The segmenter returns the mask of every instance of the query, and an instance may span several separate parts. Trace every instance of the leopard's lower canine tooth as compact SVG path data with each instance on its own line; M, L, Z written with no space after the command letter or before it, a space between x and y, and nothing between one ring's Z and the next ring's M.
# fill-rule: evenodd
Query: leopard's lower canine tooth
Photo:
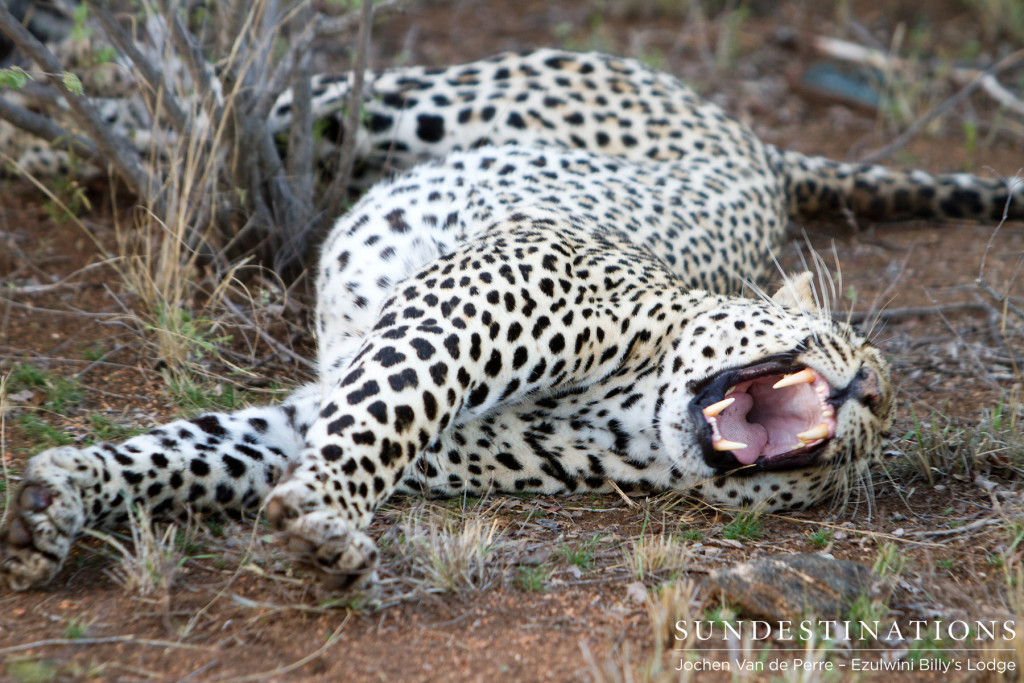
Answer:
M715 451L729 451L747 448L748 445L743 443L730 441L723 439L719 439L712 444Z
M823 422L808 430L797 434L797 438L804 442L827 438L829 435L829 428L827 424Z
M715 417L735 402L736 398L727 398L705 407L702 412L706 417L710 418Z
M778 389L799 384L814 382L815 377L814 373L810 368L806 368L798 372L786 375L773 385L773 389Z

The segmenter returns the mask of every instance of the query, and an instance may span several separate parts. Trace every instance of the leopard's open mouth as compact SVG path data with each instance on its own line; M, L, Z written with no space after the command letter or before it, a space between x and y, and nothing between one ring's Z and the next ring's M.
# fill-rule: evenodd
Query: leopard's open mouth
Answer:
M777 361L770 361L720 373L709 380L690 403L690 412L694 420L707 426L702 432L705 461L717 470L751 466L761 470L801 467L811 464L836 433L835 407L830 401L834 392L828 382L812 368Z

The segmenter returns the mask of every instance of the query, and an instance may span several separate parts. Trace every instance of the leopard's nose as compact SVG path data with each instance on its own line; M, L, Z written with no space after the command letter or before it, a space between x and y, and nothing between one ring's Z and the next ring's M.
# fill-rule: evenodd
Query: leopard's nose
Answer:
M881 397L881 381L877 372L873 369L863 365L849 385L849 392L850 396L870 406L876 406Z

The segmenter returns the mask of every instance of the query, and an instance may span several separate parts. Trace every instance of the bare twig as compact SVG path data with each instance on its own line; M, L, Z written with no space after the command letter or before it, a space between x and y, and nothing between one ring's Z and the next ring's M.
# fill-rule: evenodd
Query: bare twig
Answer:
M955 82L965 85L956 93L926 113L889 144L866 155L859 160L864 163L874 163L890 155L902 147L933 120L943 115L962 102L980 88L1003 105L1024 115L1024 103L1017 99L996 80L995 75L1020 62L1024 57L1024 50L1017 50L985 70L962 68L954 68L950 75ZM853 63L870 66L885 71L909 68L909 63L877 49L869 48L846 41L822 36L813 36L810 41L811 46L819 52L833 58Z
M219 678L214 680L229 680L237 682L250 681L262 681L277 678L297 669L320 656L337 641L352 615L350 610L335 630L319 648L291 664L268 671L246 676L237 677Z
M292 76L292 116L286 160L286 169L292 195L290 205L291 211L287 218L280 258L275 265L286 265L298 260L304 255L312 219L314 203L314 146L311 77L311 54L308 49L298 55ZM307 3L301 5L293 21L294 25L307 26L313 21L312 7Z
M64 310L52 309L35 306L10 299L6 297L0 296L0 302L8 304L12 306L29 310L40 313L44 313L54 315L70 316L91 319L101 319L108 318L114 314L108 313L99 313L76 310L77 309Z
M899 150L931 122L937 118L945 114L964 101L979 88L984 86L987 79L994 78L995 74L1019 62L1024 56L1024 50L1019 50L1002 59L984 72L979 72L971 70L974 75L969 82L956 93L933 108L913 123L890 143L865 155L859 160L863 163L875 163Z
M994 246L996 237L1008 219L1014 188L1017 184L1024 183L1024 179L1020 178L1018 171L1018 176L1008 183L1008 196L1001 219L991 234L982 257L976 282L978 286L1001 306L1019 317L1024 318L1024 312L1012 303L1008 295L999 294L988 283L985 276L988 257Z
M994 74L987 71L968 69L955 69L952 75L953 80L959 83L970 82L975 79L980 79L981 89L1000 104L1019 115L1024 116L1024 103L1014 95L998 81Z
M368 48L372 26L373 8L373 0L362 0L360 26L357 38L357 45L347 112L344 137L340 151L338 173L331 183L326 195L325 215L331 218L339 215L346 199L354 165L356 134L360 119L365 71L367 67Z
M634 501L626 494L622 490L613 479L606 479L616 493L618 494L627 505L627 507L636 507L639 505Z
M984 292L994 299L1000 306L1002 306L1019 317L1024 318L1024 311L1009 301L1007 297L995 291L986 281L979 279L978 284Z
M93 269L105 267L111 265L105 261L89 264L69 274L60 280L46 284L17 286L12 284L8 284L3 287L3 291L8 294L17 295L36 295L64 287L78 287L69 281Z
M203 104L211 107L210 115L213 122L220 121L223 117L223 111L219 89L214 86L209 69L200 48L185 25L178 11L177 3L171 3L167 0L160 0L159 4L170 33L172 42L184 61L194 82L197 86L198 92L213 99Z
M158 647L200 650L211 650L210 646L195 645L171 641L140 638L131 635L123 636L70 638L64 639L63 638L42 640L1 648L0 655L4 655L42 647L73 645L73 646L118 643L141 645Z
M269 79L267 87L263 88L256 106L256 114L262 118L266 118L277 99L287 86L288 81L293 79L293 74L295 70L296 57L309 56L315 36L315 20L305 23L303 30L289 40L289 48L281 58L272 75ZM295 94L293 90L293 100Z
M185 112L180 108L176 99L166 89L164 80L150 60L146 58L138 48L134 40L115 18L106 5L98 0L86 0L91 12L98 18L112 42L131 61L150 92L150 101L159 104L167 115L168 120L172 127L183 135L188 135L191 127Z
M983 518L960 527L927 531L912 532L910 535L916 538L933 538L952 535L958 535L972 532L983 527L1003 524L1004 520L996 518Z
M257 324L250 318L244 315L240 308L226 297L223 301L226 306L248 326L256 330L260 337L269 345L279 353L285 356L290 360L307 368L315 372L316 370L316 364L299 355L270 336L261 326Z

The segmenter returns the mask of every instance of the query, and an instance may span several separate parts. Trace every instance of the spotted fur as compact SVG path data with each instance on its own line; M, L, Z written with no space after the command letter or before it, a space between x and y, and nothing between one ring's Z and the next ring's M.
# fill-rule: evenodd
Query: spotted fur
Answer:
M396 166L415 168L376 185L337 223L323 244L317 286L319 380L277 405L177 421L119 444L48 450L29 461L5 531L0 567L9 586L21 590L50 580L80 530L118 521L132 504L161 514L196 508L239 510L264 505L267 516L332 587L346 586L372 573L377 553L364 531L378 505L395 492L443 496L466 493L694 490L713 503L789 511L842 495L866 475L890 428L895 402L883 356L852 329L817 310L805 275L788 281L773 298L740 298L746 282L763 283L789 217L849 209L882 219L921 215L990 217L1001 213L1010 196L1003 185L967 176L942 177L847 165L778 150L674 79L628 59L545 50L443 69L406 69L369 76L364 130L355 131L366 177L377 178ZM826 433L742 462L740 448L720 448L713 407L747 387L760 412L810 402ZM315 86L317 117L335 124L348 80L318 76ZM768 386L790 376L803 376L802 388ZM1022 204L1019 188L1008 209L1018 217ZM287 95L273 115L285 125Z

